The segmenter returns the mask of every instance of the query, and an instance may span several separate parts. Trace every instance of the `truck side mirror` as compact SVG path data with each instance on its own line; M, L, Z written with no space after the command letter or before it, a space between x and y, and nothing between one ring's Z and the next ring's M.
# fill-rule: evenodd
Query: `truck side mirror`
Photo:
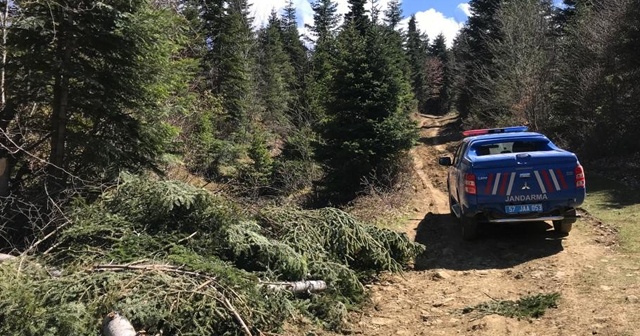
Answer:
M445 166L450 166L452 165L452 161L450 157L440 157L438 162L439 162L440 165Z

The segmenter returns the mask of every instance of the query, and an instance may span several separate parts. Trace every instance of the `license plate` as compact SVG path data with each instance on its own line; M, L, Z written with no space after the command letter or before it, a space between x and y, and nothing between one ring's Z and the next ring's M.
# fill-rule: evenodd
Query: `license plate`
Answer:
M505 207L505 212L508 214L519 214L523 213L542 212L543 208L542 204L525 204L521 205L509 205Z

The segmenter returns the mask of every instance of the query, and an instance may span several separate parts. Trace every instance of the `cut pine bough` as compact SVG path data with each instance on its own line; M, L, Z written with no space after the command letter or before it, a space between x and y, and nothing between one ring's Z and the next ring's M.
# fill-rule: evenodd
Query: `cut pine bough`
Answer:
M112 264L97 265L92 269L95 271L151 271L170 272L206 278L208 281L204 284L209 284L215 280L215 277L196 272L188 271L176 266L164 264L148 264L131 263L122 265ZM325 281L319 280L303 280L301 281L279 282L263 282L258 285L273 290L287 290L293 293L314 292L319 292L327 289L327 285ZM0 261L2 257L0 254Z
M99 334L105 314L112 310L129 320L134 328L149 334L220 335L243 335L279 332L293 311L333 329L339 329L347 311L346 306L363 302L366 297L364 282L373 274L403 270L425 247L408 239L407 235L358 221L339 209L330 208L311 210L283 207L263 208L256 212L247 212L231 200L179 182L124 175L117 188L108 191L92 204L80 203L66 214L70 222L45 244L52 246L45 253L6 258L0 265L0 335L43 334L79 335ZM61 270L54 276L50 269Z
M147 272L151 271L162 272L167 272L199 277L207 279L204 283L198 286L197 290L212 285L215 280L215 277L199 273L188 271L172 265L160 264L148 264L131 263L121 265L107 264L94 266L92 271L130 271ZM258 285L274 291L281 291L285 290L293 293L318 292L328 289L325 281L319 280L307 280L305 281L281 282L263 282ZM138 335L134 328L128 320L117 312L111 312L103 319L102 330L103 336L133 336ZM230 302L223 294L218 292L219 296L217 300L223 304L232 314L234 318L246 335L252 335L246 323Z

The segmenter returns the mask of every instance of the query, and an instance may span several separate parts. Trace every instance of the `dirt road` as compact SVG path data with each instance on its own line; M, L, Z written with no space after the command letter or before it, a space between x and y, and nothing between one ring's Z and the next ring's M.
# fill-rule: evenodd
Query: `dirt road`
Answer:
M574 229L568 237L557 236L549 223L486 226L477 242L462 242L456 221L450 217L446 192L446 170L437 165L437 156L449 153L459 137L455 116L420 116L421 145L412 151L417 176L415 198L415 216L407 223L406 232L417 241L427 246L426 252L416 260L415 269L400 276L390 276L371 288L371 303L361 312L352 315L348 327L353 334L374 335L640 335L640 280L640 267L615 248L615 235L595 219L583 219L574 225ZM516 300L524 296L560 292L561 298L557 308L548 310L542 318L521 320L494 315L462 314L463 308L494 300Z

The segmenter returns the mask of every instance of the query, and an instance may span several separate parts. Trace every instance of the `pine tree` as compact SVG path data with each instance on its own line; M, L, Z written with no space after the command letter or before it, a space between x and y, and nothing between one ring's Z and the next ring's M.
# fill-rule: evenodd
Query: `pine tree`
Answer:
M370 22L369 18L367 15L367 11L365 7L367 0L348 0L349 8L349 12L346 13L344 17L346 23L352 22L362 35L364 34L369 26Z
M359 26L362 18L350 13L351 20L347 21L339 37L338 52L335 65L336 72L332 82L330 99L327 106L327 118L321 129L322 142L317 151L318 157L327 169L324 184L330 198L339 202L350 200L360 190L362 181L371 174L379 173L385 170L392 171L398 164L397 159L411 147L415 138L415 128L408 116L411 97L410 87L397 63L385 37L388 30L376 25Z
M203 60L203 67L207 75L210 87L213 92L222 96L224 110L231 117L228 124L231 133L247 125L248 99L251 88L251 58L250 53L253 37L251 29L251 19L249 15L249 6L246 0L205 0L202 17L204 22L204 38L210 47Z
M585 157L594 157L599 158L624 152L628 153L633 144L638 143L631 136L638 119L631 93L637 79L632 69L637 60L631 61L631 48L635 47L632 32L638 28L635 1L625 0L613 1L577 1L575 16L566 28L561 39L562 52L559 66L559 77L554 86L554 130L573 148ZM571 132L567 131L566 125L571 125Z
M461 116L465 118L472 114L479 116L496 113L492 106L486 104L479 106L478 102L488 101L496 89L487 85L486 77L493 78L495 75L491 66L494 57L489 50L487 42L500 39L500 32L499 25L496 19L496 12L503 0L472 0L468 3L473 14L461 32L464 36L469 51L461 55L457 60L464 69L461 74L465 79L458 82L464 85L455 89L458 91L456 106Z
M310 63L310 73L307 79L307 94L309 105L311 120L319 120L323 117L325 108L324 103L329 94L329 87L333 71L333 59L335 54L336 44L335 37L339 23L339 16L337 13L337 4L331 0L318 0L312 4L314 15L314 25L307 27L311 32L315 40L315 47L311 56Z
M47 150L40 146L50 134L46 170L49 177L50 193L65 187L70 174L89 180L107 180L117 175L119 170L152 167L171 139L168 130L161 122L162 115L158 110L166 96L165 73L172 73L170 55L174 46L167 33L170 26L175 23L161 12L155 11L144 2L116 2L109 6L92 6L87 9L82 2L33 2L15 2L25 19L14 23L8 42L13 53L7 74L9 78L7 90L8 107L17 111L31 111L32 115L27 118L29 125L39 130L28 135L28 139L39 139L26 147L40 153ZM30 173L29 161L21 161L14 181L18 186L20 178Z
M300 38L300 36L297 25L296 10L293 4L293 0L289 0L282 16L282 36L284 51L288 54L289 62L293 67L295 76L288 81L288 89L293 97L294 101L290 106L290 109L287 111L295 125L299 126L305 124L308 118L308 104L306 94L305 95L307 77L309 70L309 61L307 55L307 50Z
M627 157L640 154L640 143L637 138L637 131L640 127L640 98L637 93L640 89L640 63L638 59L638 51L640 47L640 8L635 1L628 1L626 5L624 16L619 20L620 25L617 36L622 37L612 40L613 48L619 61L615 63L616 67L607 75L610 92L617 90L618 94L615 100L609 103L608 110L611 133L606 135L610 146L604 149L604 153L611 154L612 148L618 156ZM600 129L596 129L595 141L602 136Z
M406 50L407 56L411 69L411 82L413 92L418 104L418 110L421 112L426 112L428 97L426 83L426 78L425 67L427 56L427 48L426 48L428 41L426 36L420 33L420 32L417 28L416 18L414 14L409 20L406 41Z
M387 26L395 30L403 19L402 14L402 9L400 0L391 0L388 4L387 8L384 13L385 15L384 21Z
M446 40L443 34L441 32L434 40L428 49L429 57L434 59L430 63L439 66L441 74L440 84L437 88L437 94L427 102L428 110L436 114L442 114L447 113L450 109L451 76L451 73L449 61L449 52L446 45Z
M272 12L266 27L260 30L258 34L258 59L257 63L259 82L259 94L264 105L266 114L265 121L271 123L272 127L287 128L288 121L287 114L293 103L295 98L296 92L290 89L291 83L296 81L293 65L291 65L289 56L284 49L282 24L276 12Z
M337 3L331 0L316 0L311 4L314 14L314 22L313 26L308 26L308 27L317 40L317 44L321 44L324 40L332 38L339 24L340 19L337 13Z
M293 4L293 0L289 0L289 1L282 17L282 29L284 49L289 56L290 60L296 71L297 79L299 85L303 80L308 65L307 52L306 48L300 38L300 34L298 30L296 14L296 10Z

